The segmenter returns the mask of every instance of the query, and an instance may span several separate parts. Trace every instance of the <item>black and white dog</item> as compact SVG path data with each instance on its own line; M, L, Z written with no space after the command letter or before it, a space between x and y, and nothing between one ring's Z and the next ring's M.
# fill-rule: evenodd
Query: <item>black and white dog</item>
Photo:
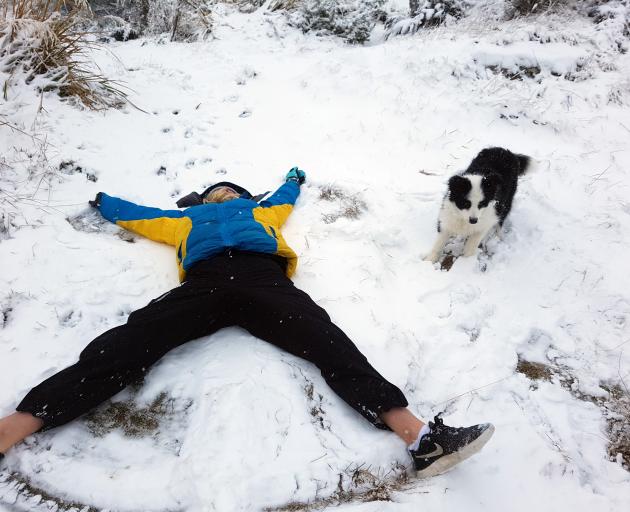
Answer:
M467 257L474 255L477 248L492 228L502 226L511 209L513 199L517 189L518 177L526 171L530 165L531 159L527 156L513 153L506 149L495 147L482 150L473 160L465 171L449 178L448 189L439 213L438 224L438 237L431 251L424 259L437 263L443 249L450 237L461 236L466 237L463 255Z

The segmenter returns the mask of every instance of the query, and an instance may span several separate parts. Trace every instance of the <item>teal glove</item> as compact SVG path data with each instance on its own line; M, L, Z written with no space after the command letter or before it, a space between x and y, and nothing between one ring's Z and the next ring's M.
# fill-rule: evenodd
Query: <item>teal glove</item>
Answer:
M306 173L297 167L293 167L286 175L286 181L294 181L300 185L304 183L306 178Z

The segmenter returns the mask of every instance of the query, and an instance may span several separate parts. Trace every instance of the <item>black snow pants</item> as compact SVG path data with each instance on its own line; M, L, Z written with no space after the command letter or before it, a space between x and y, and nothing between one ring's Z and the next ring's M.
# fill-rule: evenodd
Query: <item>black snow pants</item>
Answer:
M44 421L43 431L67 423L92 409L144 375L166 353L188 341L211 334L226 326L240 326L259 338L315 364L330 387L347 403L376 426L383 427L378 414L394 407L406 407L407 402L402 392L378 373L353 343L331 320L327 313L285 276L281 258L261 254L231 251L199 263L188 272L186 281L180 286L152 301L145 307L130 314L127 323L101 334L83 350L77 363L52 376L31 390L17 407L18 411L28 412Z

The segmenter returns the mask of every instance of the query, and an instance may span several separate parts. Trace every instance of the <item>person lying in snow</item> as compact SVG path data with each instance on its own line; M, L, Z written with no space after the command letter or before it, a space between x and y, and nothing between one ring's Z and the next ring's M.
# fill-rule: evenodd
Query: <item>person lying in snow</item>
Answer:
M439 415L427 425L407 409L408 402L402 392L377 372L353 343L331 320L328 314L290 280L296 268L297 256L283 239L280 229L291 212L305 178L304 171L294 168L287 174L285 183L272 195L258 204L243 187L225 182L210 187L201 196L194 193L179 201L178 206L194 205L182 210L165 210L141 206L100 192L91 203L108 220L128 230L175 247L181 285L150 302L147 306L130 314L126 323L101 334L81 352L78 362L47 379L29 392L11 415L0 420L0 460L8 449L32 433L60 426L91 410L142 376L169 351L191 340L209 335L226 326L241 326L253 335L316 365L327 383L345 402L377 427L392 430L407 443L418 477L429 477L443 472L481 449L495 431L491 424L481 424L465 428L454 428L444 425Z

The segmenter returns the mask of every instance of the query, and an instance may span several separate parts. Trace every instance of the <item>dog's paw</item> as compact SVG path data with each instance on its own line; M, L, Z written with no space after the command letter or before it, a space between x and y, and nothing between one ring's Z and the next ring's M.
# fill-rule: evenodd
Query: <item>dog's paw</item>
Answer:
M440 258L440 254L432 253L428 253L423 259L423 261L429 261L433 263L437 263L438 262Z

